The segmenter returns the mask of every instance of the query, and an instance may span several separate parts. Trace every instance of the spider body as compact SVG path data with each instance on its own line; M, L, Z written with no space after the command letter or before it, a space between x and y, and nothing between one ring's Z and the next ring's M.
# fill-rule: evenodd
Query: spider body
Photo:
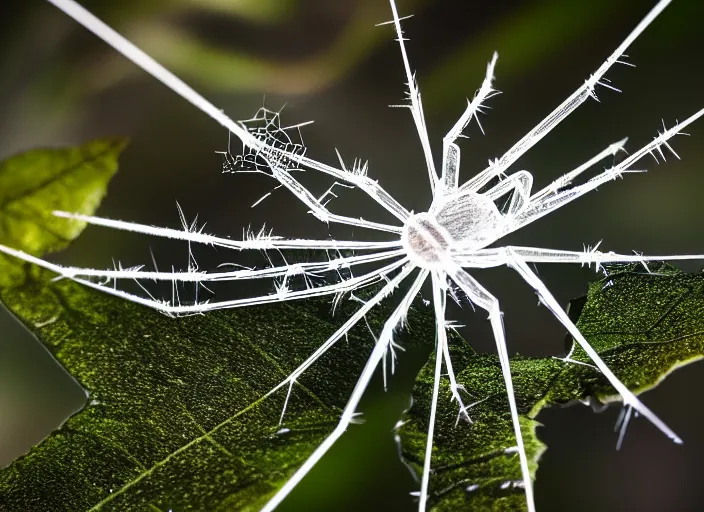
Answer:
M470 191L457 193L445 198L439 205L427 212L412 215L407 219L402 237L403 245L412 263L419 267L431 270L441 270L452 257L450 249L459 245L468 250L476 250L481 249L497 240L497 234L503 233L506 220L492 200L485 195Z
M237 250L276 251L284 250L363 251L361 255L331 257L322 261L219 272L182 271L178 272L145 271L141 268L106 270L60 266L0 244L0 252L17 257L99 290L155 309L169 315L198 314L213 310L324 296L339 297L375 282L385 282L380 291L365 302L318 349L265 396L287 389L284 410L298 377L414 273L411 284L383 328L341 416L337 426L262 509L270 512L283 500L354 421L358 405L378 366L385 372L388 354L394 369L394 330L402 326L411 304L429 277L432 283L432 301L436 319L435 376L418 508L424 512L428 501L435 416L443 365L461 416L469 419L453 370L447 336L446 303L450 281L464 293L464 298L488 313L500 361L516 443L509 453L518 453L521 475L520 488L525 489L527 510L534 512L532 479L522 436L499 300L463 269L508 266L519 274L623 398L624 404L643 416L675 442L682 440L618 379L584 337L529 263L552 263L595 264L598 270L603 263L704 259L704 255L626 255L594 250L574 251L525 247L487 247L507 234L529 224L627 172L647 154L664 156L663 146L676 155L667 141L704 115L704 109L657 135L653 140L618 163L580 184L573 184L580 175L623 149L626 139L608 146L594 157L533 194L531 174L525 171L510 172L510 167L585 101L594 97L597 85L613 89L603 75L624 56L624 52L672 0L660 0L591 77L527 134L476 176L459 185L460 149L455 142L496 91L493 87L496 53L487 66L485 79L461 117L443 139L442 168L436 171L424 118L420 95L407 56L401 24L394 0L389 0L407 81L409 105L422 147L434 200L429 211L413 215L372 179L366 176L366 166L348 170L340 157L340 169L283 147L267 132L249 130L245 123L235 122L205 98L73 0L48 0L230 131L250 153L247 157L262 162L281 186L292 192L320 221L376 230L392 237L382 242L294 239L284 239L260 233L241 240L205 234L183 223L183 231L63 212L56 215L107 227ZM263 279L282 279L275 294L182 305L175 293L170 302L133 294L107 284L117 280L166 281L176 283ZM327 203L304 187L290 171L308 169L331 176L340 184L359 189L392 214L401 225L384 224L332 213ZM306 281L302 288L291 290L285 280L291 276L326 274L334 276L317 287ZM336 271L372 262L383 266L346 277ZM279 136L285 129L269 122L266 127ZM123 486L105 500L113 499L130 486Z
M455 193L445 198L439 204L437 208L431 208L437 223L446 230L455 247L459 245L468 250L476 250L481 249L494 242L503 235L506 220L497 207L494 201L487 195L469 191Z

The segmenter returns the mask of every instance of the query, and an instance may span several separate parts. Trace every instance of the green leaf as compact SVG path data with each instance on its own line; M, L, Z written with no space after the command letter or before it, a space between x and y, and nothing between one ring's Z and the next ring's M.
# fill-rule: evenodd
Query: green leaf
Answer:
M704 357L704 274L684 274L670 265L651 265L651 274L636 266L614 267L608 280L591 283L586 300L572 301L572 316L578 317L577 326L611 369L632 390L639 393L654 387L675 369ZM451 345L451 355L459 383L464 385L470 395L468 402L485 399L469 411L474 424L461 422L455 427L457 404L451 401L449 382L444 378L441 384L433 452L431 481L432 509L438 511L471 510L526 510L523 489L505 483L522 480L517 454L505 450L515 444L498 357L475 353L464 340L455 340ZM522 428L533 475L544 447L535 434L537 415L543 407L593 398L605 403L620 399L605 378L594 368L550 358L528 358L517 356L510 360ZM403 456L419 474L422 468L432 387L434 361L430 361L419 374L413 393L414 402L400 431ZM574 360L590 362L579 348L573 355Z
M157 510L258 510L331 431L373 346L366 325L359 327L303 375L290 398L283 427L278 424L286 389L267 399L261 399L324 341L356 306L350 301L331 322L329 301L316 300L214 312L207 315L175 319L67 281L48 284L49 275L31 267L22 284L0 289L0 297L7 307L31 329L65 367L90 393L88 406L74 416L44 442L0 472L0 510L30 510L40 503L43 510ZM426 331L415 328L416 339L432 340L432 321L428 318ZM372 327L378 327L385 320L383 311L369 318Z
M46 149L32 150L15 156L0 163L0 243L36 255L62 249L84 229L86 223L55 217L52 213L55 209L87 214L92 214L105 196L107 185L117 169L117 158L127 143L127 139L113 138L96 140L81 146L62 149ZM2 267L0 282L7 281L16 274L17 261L0 256Z
M32 331L88 393L86 406L41 444L0 472L0 510L42 510L145 509L257 510L333 429L373 345L365 325L354 330L299 380L291 395L282 431L279 419L286 394L285 388L267 400L261 398L315 350L355 308L354 301L341 306L338 316L331 318L329 300L316 300L218 312L206 316L174 319L66 280L52 282L53 274L9 259L0 259L0 276L12 271L13 279L0 280L0 301ZM84 226L50 216L55 208L92 214L116 165L115 159L123 141L100 141L77 149L34 151L8 161L1 176L9 185L1 190L12 213L2 212L0 242L35 253L60 248ZM415 332L417 339L432 340L434 323L429 316ZM387 307L368 317L370 325L378 328L388 315ZM32 209L19 209L20 200L32 205Z

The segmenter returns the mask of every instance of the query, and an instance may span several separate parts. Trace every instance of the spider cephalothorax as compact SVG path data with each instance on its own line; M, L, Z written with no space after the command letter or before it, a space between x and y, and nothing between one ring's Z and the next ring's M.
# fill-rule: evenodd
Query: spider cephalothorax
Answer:
M501 365L516 442L522 476L519 487L525 488L528 511L534 510L531 474L521 433L499 301L464 269L507 266L517 271L622 397L626 406L642 415L677 443L679 437L620 382L604 363L531 267L531 263L559 263L594 264L597 269L604 263L703 258L699 255L650 256L603 253L596 250L572 251L524 247L488 247L507 234L525 226L627 172L635 172L633 165L646 155L672 150L667 141L703 115L704 109L658 134L651 142L582 183L576 183L582 174L623 149L625 140L607 146L595 156L537 192L532 192L532 175L525 171L511 172L511 166L586 100L594 96L597 85L607 86L603 75L622 58L625 50L670 2L660 0L625 40L579 88L525 136L481 172L459 185L460 149L455 142L488 99L498 92L493 87L496 54L489 62L484 81L458 121L443 139L442 168L436 172L418 89L407 57L400 19L394 0L389 0L408 85L409 105L422 146L434 201L427 212L412 214L367 174L367 166L335 167L306 157L303 146L288 144L278 123L267 120L265 129L234 121L166 69L72 0L49 0L138 65L229 130L245 146L245 155L231 162L244 162L268 173L306 205L318 220L378 231L390 236L385 242L294 239L283 239L262 233L239 240L205 234L187 227L178 230L61 212L57 215L113 228L239 250L322 250L335 254L320 262L273 265L262 269L241 269L207 273L191 269L181 272L144 271L140 268L109 270L62 267L2 245L0 251L44 267L83 284L172 315L202 313L212 310L329 295L337 300L343 295L374 282L384 282L382 289L363 304L320 348L266 395L287 389L284 407L298 378L371 310L409 279L411 285L386 323L335 429L266 505L264 511L275 508L352 423L360 400L379 364L383 369L390 353L393 370L394 330L402 326L409 307L425 282L431 277L436 328L435 380L418 508L426 509L436 408L443 365L461 416L469 418L453 370L446 331L450 326L445 317L446 300L452 282L472 303L488 313ZM181 304L176 296L169 301L136 295L105 284L117 280L188 282L233 281L269 278L280 284L273 294L235 299ZM333 213L321 196L314 195L293 176L293 170L313 170L333 177L338 182L366 193L399 221L396 226ZM338 269L373 264L381 265L374 270L342 276ZM289 277L317 276L317 286L304 279L297 290L288 284ZM105 503L125 491L125 485L105 498ZM340 250L362 253L342 256ZM320 282L320 274L330 276Z

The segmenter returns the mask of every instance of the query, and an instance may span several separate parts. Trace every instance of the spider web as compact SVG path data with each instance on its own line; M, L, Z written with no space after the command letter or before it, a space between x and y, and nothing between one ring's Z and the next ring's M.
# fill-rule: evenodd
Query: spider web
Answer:
M275 111L261 106L253 117L239 122L254 138L262 143L259 147L255 148L245 145L241 153L233 155L228 144L228 150L222 153L224 157L223 172L227 173L248 172L258 172L273 177L271 163L287 171L300 170L302 157L307 153L300 128L311 123L308 122L290 126L281 126L281 111Z

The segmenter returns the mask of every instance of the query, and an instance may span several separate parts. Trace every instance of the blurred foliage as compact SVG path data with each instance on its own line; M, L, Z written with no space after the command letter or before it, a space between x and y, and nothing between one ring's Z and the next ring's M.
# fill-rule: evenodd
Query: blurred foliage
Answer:
M390 40L393 28L374 26L390 18L387 2L376 0L353 0L331 4L321 0L213 0L87 1L83 4L172 71L211 89L230 93L248 91L287 94L306 94L331 85L370 55L374 49ZM572 45L629 10L638 0L579 2L564 2L560 0L544 0L519 4L476 32L468 30L450 54L435 60L440 64L420 84L430 113L459 96L471 96L473 89L467 89L468 76L478 85L483 73L481 63L489 59L494 50L500 49L502 57L501 74L503 80L527 72L538 63ZM106 46L96 53L91 44L73 63L60 59L45 63L43 87L30 91L32 95L50 96L73 104L86 96L111 88L142 71ZM86 35L79 26L67 20L70 30L63 30L57 41L71 48ZM26 32L17 29L22 26L36 25L37 21L19 7L14 7L13 19L18 21L9 31L24 39ZM400 11L421 15L432 3L426 0L398 0ZM669 35L681 35L694 27L694 15L677 20L677 29Z
M609 277L591 284L586 298L571 302L571 317L578 318L577 326L606 363L628 388L638 393L652 389L674 370L704 357L704 275L684 273L667 264L654 264L647 273L638 264L609 267ZM466 341L456 340L451 346L451 354L458 381L471 395L468 402L483 400L469 411L473 424L461 422L456 426L457 404L453 402L448 379L442 380L438 405L431 477L432 511L477 510L526 510L523 488L512 484L522 479L517 454L505 450L515 444L510 415L507 410L504 383L498 356L475 353ZM517 403L532 471L537 469L537 462L545 446L537 439L535 418L543 407L579 402L588 403L605 403L621 400L603 375L590 364L590 360L580 348L575 348L572 358L585 364L570 363L554 358L529 358L513 356L511 365ZM421 472L433 385L434 361L431 360L420 372L413 392L414 402L400 431L403 455L417 472Z
M635 6L644 5L641 0L623 0L616 2L609 0L594 0L587 2L556 0L543 0L518 3L515 8L463 41L443 57L424 82L425 107L432 111L448 106L458 96L472 96L474 91L465 89L467 83L481 83L484 71L477 63L488 62L494 51L499 50L500 82L507 83L517 76L539 72L546 62L559 61L567 49L607 31ZM679 39L700 30L700 21L704 8L700 2L679 2L676 8L667 10L668 14L648 28L649 32L657 31L661 34L660 45L674 47ZM594 71L607 55L602 55L594 64ZM643 6L643 13L647 12L647 6ZM551 79L547 74L545 80Z
M118 169L117 158L128 142L124 139L101 139L77 147L62 149L38 149L19 154L0 163L0 243L36 255L63 249L84 229L86 223L55 217L52 213L55 209L79 213L92 214L105 196L108 183ZM16 261L0 254L0 263L3 267L0 277L0 283L7 283L16 270Z
M282 0L180 0L175 2L160 0L147 2L132 0L125 2L82 2L85 6L175 73L213 89L230 92L247 91L299 94L313 91L329 84L361 61L378 44L389 39L390 32L376 28L375 24L388 18L388 5L377 0L356 0L332 5L320 1ZM51 83L60 81L64 90L69 89L71 97L78 98L110 88L141 71L110 48L104 48L97 54L85 54L81 62L55 62L44 71ZM76 25L63 36L69 44L79 30L82 36L84 29ZM408 8L421 4L423 0L398 2ZM310 41L319 41L324 48L309 51ZM292 47L296 54L293 58L282 57L280 53L291 54Z
M483 68L476 66L477 62L488 61L500 42L500 80L510 81L511 77L530 71L538 63L585 38L597 27L603 27L604 21L616 19L634 0L615 2L608 0L597 0L589 2L566 2L562 0L546 0L539 2L525 3L451 51L433 71L425 82L426 106L431 109L440 108L451 98L457 95L466 95L470 97L473 92L464 90L463 86L467 81L464 77L468 74L474 75L477 85L483 77ZM577 26L570 21L575 19L581 20Z

